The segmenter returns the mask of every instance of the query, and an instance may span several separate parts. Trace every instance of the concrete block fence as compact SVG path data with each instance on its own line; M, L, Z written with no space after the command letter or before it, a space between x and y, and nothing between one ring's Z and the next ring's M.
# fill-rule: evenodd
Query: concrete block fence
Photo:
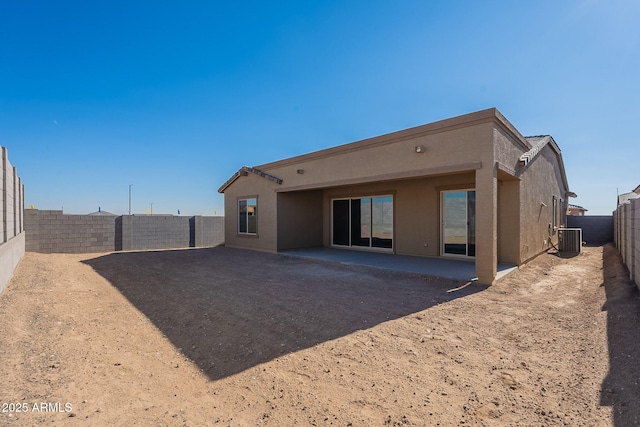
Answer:
M614 231L615 243L624 263L627 267L629 271L631 280L640 288L640 199L632 199L629 203L625 203L617 208L613 215L614 219Z
M25 219L26 241L26 251L30 252L53 253L73 253L108 252L115 250L115 226L116 216L96 215L69 215L57 210L47 210L27 209L24 213Z
M23 216L24 206L24 187L15 167L11 165L8 156L8 151L6 147L0 147L0 294L1 294L23 256L25 251L24 220Z
M31 252L50 253L95 253L116 251L162 249L217 246L224 243L224 217L204 217L200 216L186 217L167 215L73 215L54 210L26 209L24 213L26 236L26 250Z
M116 250L131 250L154 249L198 247L195 243L191 241L191 218L187 217L171 216L121 216L116 218L116 229L121 231L116 236Z
M612 215L604 216L588 215L590 216L567 216L567 227L572 228L582 228L582 239L588 244L599 244L614 241L614 225Z

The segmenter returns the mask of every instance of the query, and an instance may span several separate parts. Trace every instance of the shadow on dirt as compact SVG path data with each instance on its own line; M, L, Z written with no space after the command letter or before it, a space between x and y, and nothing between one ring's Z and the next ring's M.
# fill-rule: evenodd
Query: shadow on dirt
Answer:
M579 252L563 251L558 250L554 245L553 249L549 249L546 253L557 257L563 259L570 259L581 255L581 253Z
M640 297L637 287L629 279L629 273L623 264L621 258L614 245L610 243L604 246L603 256L604 274L604 286L606 294L606 301L602 309L607 311L607 327L610 370L607 376L602 383L600 404L604 406L612 406L614 425L618 427L636 426L640 425L640 384Z
M213 380L226 377L291 352L299 350L426 309L435 305L484 290L485 286L473 283L466 286L456 281L358 266L302 259L272 254L219 247L208 249L115 253L84 261L113 285L175 345Z

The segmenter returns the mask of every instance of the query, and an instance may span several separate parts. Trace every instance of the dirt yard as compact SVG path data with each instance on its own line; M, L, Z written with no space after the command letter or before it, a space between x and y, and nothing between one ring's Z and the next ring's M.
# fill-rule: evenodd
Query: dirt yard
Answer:
M566 259L547 253L491 287L361 267L222 248L194 250L83 255L27 254L0 300L0 374L2 379L0 425L133 425L204 426L305 425L368 426L382 425L581 426L640 426L640 299L613 247L588 247L582 255Z

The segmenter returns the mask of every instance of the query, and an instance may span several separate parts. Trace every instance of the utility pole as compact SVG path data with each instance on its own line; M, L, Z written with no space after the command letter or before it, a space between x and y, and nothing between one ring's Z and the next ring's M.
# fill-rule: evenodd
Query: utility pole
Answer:
M151 217L153 214L153 203L149 204L151 205L150 211Z

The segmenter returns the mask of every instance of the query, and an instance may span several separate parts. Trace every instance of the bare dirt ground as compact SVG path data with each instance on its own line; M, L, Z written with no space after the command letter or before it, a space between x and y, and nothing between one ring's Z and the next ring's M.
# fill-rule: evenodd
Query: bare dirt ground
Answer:
M490 287L367 268L221 248L197 250L81 255L27 254L0 300L0 404L0 425L195 425L322 425L355 426L393 425L570 426L640 426L640 298L612 246L588 247L583 254L568 259L546 253Z

